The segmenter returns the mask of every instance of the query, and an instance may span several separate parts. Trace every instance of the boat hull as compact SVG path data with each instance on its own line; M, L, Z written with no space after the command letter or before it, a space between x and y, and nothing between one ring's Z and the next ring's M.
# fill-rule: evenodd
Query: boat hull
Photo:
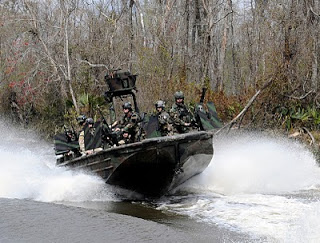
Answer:
M149 197L158 197L165 194L190 178L202 172L209 164L213 155L212 134L208 132L196 132L166 137L148 139L135 143L107 149L91 155L80 157L65 161L57 161L58 166L65 166L73 168L82 169L96 173L104 179L106 183L119 186L123 188L128 189Z

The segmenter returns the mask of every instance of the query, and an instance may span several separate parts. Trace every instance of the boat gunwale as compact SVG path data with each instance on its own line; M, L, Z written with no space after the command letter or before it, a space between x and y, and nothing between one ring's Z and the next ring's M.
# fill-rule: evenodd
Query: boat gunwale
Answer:
M179 134L170 136L152 138L148 138L138 142L108 148L101 151L98 151L94 153L89 155L85 155L68 160L64 161L56 165L61 166L66 166L71 163L75 163L78 161L89 158L97 156L102 154L116 152L123 151L123 153L137 152L137 148L139 150L145 149L149 146L156 145L159 149L159 145L166 146L177 143L177 142L185 140L207 140L213 137L213 133L208 131L197 131L195 132L191 132L183 134Z

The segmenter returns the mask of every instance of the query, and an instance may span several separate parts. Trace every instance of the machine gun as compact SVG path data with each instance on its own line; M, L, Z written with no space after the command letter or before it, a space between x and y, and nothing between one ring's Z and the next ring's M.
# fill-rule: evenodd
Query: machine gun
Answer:
M204 105L204 100L207 89L208 88L202 88L202 91L201 96L199 102L198 104L197 102L194 112L194 121L193 121L195 126L197 126L200 130L207 130L205 129L204 129L203 124L202 125L204 118L206 121L207 117L207 113L204 108L203 103Z
M102 119L103 126L102 129L102 140L108 142L108 144L112 146L115 145L119 146L118 141L118 134L115 132L113 132L109 125L107 121L104 117L102 112L99 107L97 107L98 111L99 112Z
M207 88L202 88L202 91L201 96L199 102L198 104L197 102L194 112L193 117L191 121L192 126L199 128L201 129L199 130L203 130L201 123L201 121L199 113L203 113L206 114L206 111L204 109L204 105L203 107L205 95L207 90Z
M222 127L222 125L219 119L213 102L211 101L207 102L206 107L207 105L207 110L204 109L204 105L203 105L206 88L202 88L202 94L200 100L200 101L197 105L195 111L196 120L200 127L200 130L204 130L206 131Z
M200 100L199 104L200 103L202 105L204 101L205 96L207 89L208 88L202 88L202 92Z
M204 108L204 100L207 88L202 88L202 91L200 99L198 104L196 104L195 114L196 113L201 112L206 113L205 109Z

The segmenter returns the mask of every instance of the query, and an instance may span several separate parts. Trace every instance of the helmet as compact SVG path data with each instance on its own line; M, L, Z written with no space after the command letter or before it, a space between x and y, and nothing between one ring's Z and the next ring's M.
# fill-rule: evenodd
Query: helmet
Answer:
M123 128L123 133L129 133L129 129L126 127Z
M94 122L93 118L87 118L86 121L88 124L94 124Z
M132 106L130 102L125 102L123 105L123 109L127 109L132 110Z
M76 118L76 119L79 124L83 124L86 120L88 118L84 115L81 115Z
M155 107L158 108L160 108L164 109L165 107L165 102L161 100L159 100L155 103Z
M175 92L174 96L176 100L179 99L184 99L184 95L182 91L179 91Z

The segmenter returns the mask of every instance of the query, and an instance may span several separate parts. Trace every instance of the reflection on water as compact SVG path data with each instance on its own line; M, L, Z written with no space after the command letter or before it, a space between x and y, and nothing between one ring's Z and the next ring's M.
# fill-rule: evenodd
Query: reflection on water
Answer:
M0 198L16 198L23 205L15 204L19 208L30 207L30 214L35 214L31 209L40 205L29 206L30 201L50 202L50 204L41 204L40 208L56 204L54 215L65 207L81 211L82 218L78 219L96 225L88 219L87 212L93 218L106 212L132 216L136 219L145 219L160 224L158 233L163 234L162 225L170 226L173 235L177 233L173 229L182 231L195 239L201 234L202 240L223 239L232 239L236 241L247 241L288 242L316 242L320 235L317 230L320 220L320 175L319 168L312 154L300 144L280 137L275 138L252 133L215 138L214 143L215 154L210 165L203 173L184 184L165 197L151 201L139 201L136 194L126 192L127 198L117 196L119 189L106 185L99 177L83 172L75 172L62 168L56 168L52 145L31 136L28 132L15 130L0 123L0 131L5 139L0 142ZM10 207L11 202L0 200L3 207ZM113 223L117 225L119 220L116 216ZM141 237L151 238L151 233ZM158 226L148 229L153 232ZM96 227L106 227L102 223ZM210 234L213 229L215 234Z
M0 211L1 215L0 226L0 242L193 242L196 238L190 234L186 236L182 230L167 227L167 226L153 222L118 214L114 214L108 213L102 210L90 210L86 208L72 207L24 200L0 199Z

